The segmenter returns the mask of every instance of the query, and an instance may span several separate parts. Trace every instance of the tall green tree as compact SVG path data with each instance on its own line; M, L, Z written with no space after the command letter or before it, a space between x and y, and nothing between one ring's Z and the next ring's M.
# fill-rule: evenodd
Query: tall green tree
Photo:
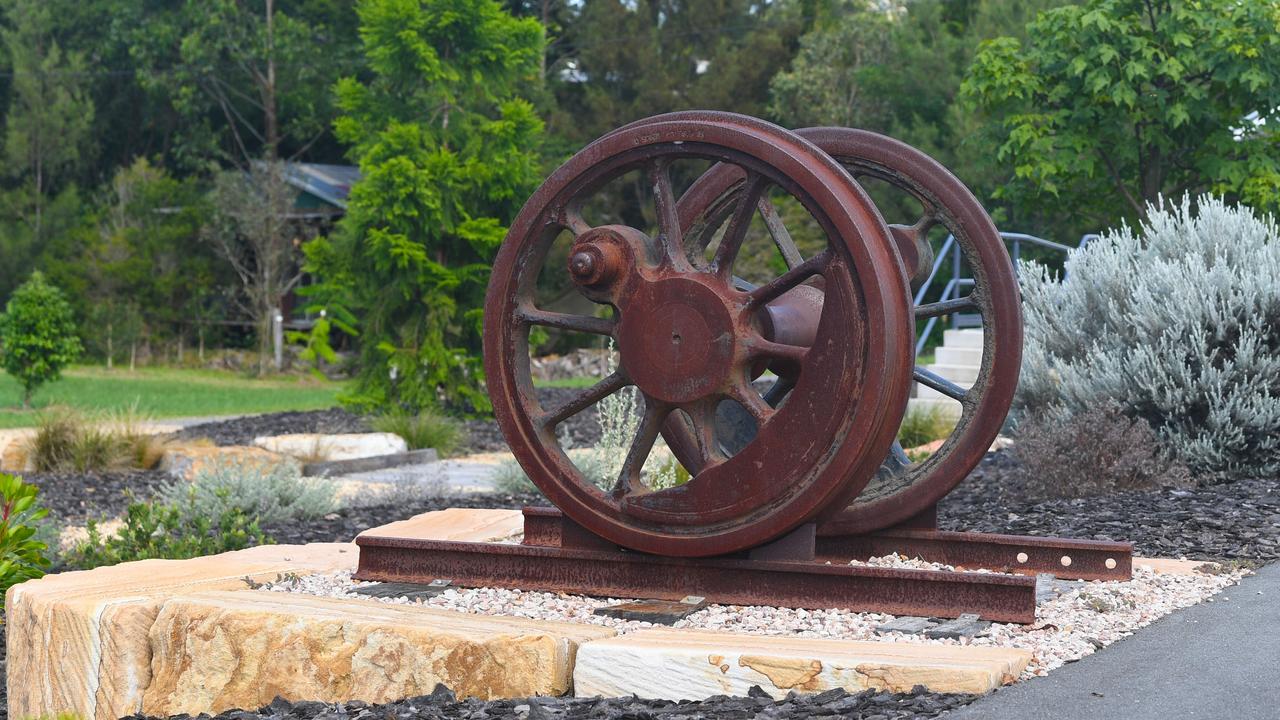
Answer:
M1012 203L1031 208L1053 207L1100 225L1145 215L1147 205L1161 198L1210 190L1268 209L1280 205L1280 144L1274 129L1280 118L1280 10L1274 2L1119 0L1093 0L1044 13L1029 26L1025 43L1002 37L986 43L975 58L963 88L967 97L1002 128L997 156L1015 171L1000 193Z
M4 151L11 175L28 189L30 200L29 224L37 246L45 240L44 215L49 196L65 187L64 181L85 158L94 109L83 86L88 63L80 53L64 51L54 36L53 6L41 0L8 0L6 7L6 26L0 33L8 53L13 76L8 110L5 120Z
M185 0L178 2L152 2L153 8L132 11L141 22L129 35L130 53L137 66L137 79L146 89L168 101L184 123L175 131L173 154L186 168L202 170L230 163L245 167L257 160L290 159L325 145L335 111L330 90L332 79L352 70L358 61L354 14L349 3L332 0Z
M324 279L315 298L318 303L337 302L354 310L362 331L358 401L367 404L397 404L415 408L445 403L468 409L487 409L479 362L481 307L490 262L508 223L539 179L538 145L543 127L529 102L519 98L524 85L538 82L544 32L536 20L512 18L495 0L362 0L357 6L369 77L345 77L335 87L342 114L335 127L339 138L350 145L364 177L351 191L347 215L333 239L312 242L307 250L312 269Z

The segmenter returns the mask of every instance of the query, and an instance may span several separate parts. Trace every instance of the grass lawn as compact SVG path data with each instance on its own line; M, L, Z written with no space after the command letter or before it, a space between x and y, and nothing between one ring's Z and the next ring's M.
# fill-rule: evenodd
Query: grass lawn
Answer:
M344 384L305 377L250 378L235 372L197 369L147 368L131 372L120 368L109 370L99 366L78 366L65 371L62 379L39 389L34 398L35 411L20 412L21 388L10 376L0 373L0 428L26 427L35 425L40 408L52 405L63 405L87 411L124 409L136 404L140 411L155 417L195 417L320 409L336 406L336 395L344 389Z

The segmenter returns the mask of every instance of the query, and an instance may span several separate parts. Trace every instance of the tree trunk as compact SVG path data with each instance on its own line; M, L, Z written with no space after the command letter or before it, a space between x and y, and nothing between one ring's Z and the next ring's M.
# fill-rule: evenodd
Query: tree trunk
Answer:
M274 162L278 156L279 136L276 79L276 67L274 55L274 0L266 0L266 61L267 65L265 83L262 93L263 97L266 154L268 162Z
M129 367L131 373L136 370L137 343L136 340L131 342L130 347L130 356Z
M106 350L107 360L106 365L108 370L113 369L113 324L109 321L106 328Z

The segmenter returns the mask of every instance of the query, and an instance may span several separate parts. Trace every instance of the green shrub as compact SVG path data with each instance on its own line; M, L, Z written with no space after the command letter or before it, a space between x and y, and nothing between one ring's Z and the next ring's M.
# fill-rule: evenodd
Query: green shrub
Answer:
M1027 344L1015 408L1019 418L1038 414L1069 418L1114 399L1126 417L1145 420L1169 454L1198 474L1215 479L1244 476L1273 477L1280 472L1280 282L1280 232L1270 217L1260 219L1246 207L1229 207L1219 200L1205 195L1194 213L1187 198L1178 206L1154 210L1136 232L1126 227L1107 233L1067 259L1065 279L1058 283L1044 268L1028 264L1022 272Z
M0 317L0 365L19 382L23 389L22 408L28 408L35 390L43 384L59 379L62 369L77 359L82 350L72 309L60 289L46 282L43 275L37 271L13 293Z
M232 511L237 511L264 524L313 519L330 512L336 507L337 484L330 480L302 477L297 467L291 463L270 464L238 461L233 459L214 459L201 468L189 482L177 480L161 488L158 497L161 502L181 508L188 514L187 521L202 517L220 517Z
M64 556L65 565L77 569L85 569L145 559L186 559L241 549L272 542L261 531L257 520L238 508L227 507L216 515L197 513L193 494L185 504L133 503L128 507L123 525L113 536L102 536L95 521L88 522L88 537Z
M0 473L0 569L0 607L3 607L5 593L13 585L42 576L51 563L45 556L47 545L36 538L40 522L47 514L47 510L38 506L38 488L13 475Z
M442 456L451 454L461 446L465 438L465 428L456 420L437 410L425 409L414 414L401 410L374 417L371 421L372 427L377 431L395 434L404 439L411 450L433 448Z

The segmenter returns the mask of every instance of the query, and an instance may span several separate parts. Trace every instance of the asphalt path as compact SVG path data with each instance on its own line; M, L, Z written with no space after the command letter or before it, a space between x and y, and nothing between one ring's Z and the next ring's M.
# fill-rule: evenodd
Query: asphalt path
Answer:
M1066 718L1087 720L1280 719L1280 563L1270 565L1204 603L1170 615L1098 653L1039 678L1011 686L948 715L948 720L1043 720Z

